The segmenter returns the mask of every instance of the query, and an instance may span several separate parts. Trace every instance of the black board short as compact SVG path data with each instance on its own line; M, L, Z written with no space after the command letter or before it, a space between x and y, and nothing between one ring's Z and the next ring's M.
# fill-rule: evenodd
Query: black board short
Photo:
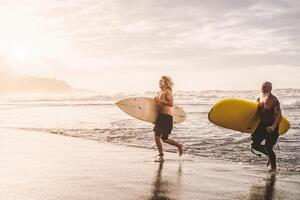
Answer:
M160 113L157 118L153 131L155 132L155 135L161 137L162 140L164 140L168 139L169 133L170 135L173 128L173 116L171 115Z

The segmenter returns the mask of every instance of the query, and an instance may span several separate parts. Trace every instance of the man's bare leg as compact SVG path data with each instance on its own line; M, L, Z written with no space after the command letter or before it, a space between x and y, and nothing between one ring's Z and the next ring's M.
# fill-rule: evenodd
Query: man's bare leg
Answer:
M161 139L160 137L155 135L155 140L159 153L159 155L163 155L163 149Z
M171 139L167 139L162 141L165 143L169 143L167 144L173 145L177 147L179 151L179 155L180 157L183 153L183 145L176 142L175 140Z

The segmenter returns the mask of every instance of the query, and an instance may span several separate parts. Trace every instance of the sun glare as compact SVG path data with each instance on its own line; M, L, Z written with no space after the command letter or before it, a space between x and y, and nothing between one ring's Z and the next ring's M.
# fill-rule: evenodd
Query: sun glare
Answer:
M2 58L6 60L6 62L10 64L13 70L24 72L24 65L26 65L26 71L30 71L31 68L37 67L44 60L51 58L59 59L65 49L65 42L57 38L55 34L49 30L51 28L43 16L38 15L32 10L15 7L13 13L12 10L0 8L0 31L1 35L0 42L0 51Z
M18 64L16 63L32 62L35 58L34 52L37 46L36 38L38 38L38 34L41 34L37 23L35 23L33 16L28 15L27 13L23 13L21 12L10 13L12 12L2 12L0 15L2 20L0 20L1 24L1 39L0 43L2 47L2 51L4 51L4 55L10 63Z
M28 63L32 62L35 58L33 51L30 46L28 46L18 43L19 44L15 43L17 44L13 44L9 49L7 53L8 54L7 56L9 60L10 61L16 64L19 63Z

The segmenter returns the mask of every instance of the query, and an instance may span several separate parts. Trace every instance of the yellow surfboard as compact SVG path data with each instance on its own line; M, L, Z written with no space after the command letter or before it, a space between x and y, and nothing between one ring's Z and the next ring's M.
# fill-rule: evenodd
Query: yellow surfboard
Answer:
M257 127L260 121L258 110L258 104L256 103L240 99L224 99L214 104L209 113L208 116L209 121L221 127L242 132L249 133L253 133ZM286 133L290 127L289 121L284 117L283 117L280 123L279 128L279 134L282 135Z

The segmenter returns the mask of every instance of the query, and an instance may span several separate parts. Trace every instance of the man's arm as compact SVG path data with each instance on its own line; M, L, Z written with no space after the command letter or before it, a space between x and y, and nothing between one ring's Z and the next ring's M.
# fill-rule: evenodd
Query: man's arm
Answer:
M281 111L280 104L277 99L274 106L275 120L275 121L273 125L272 126L274 129L279 126L280 123L282 119L282 115Z
M274 103L274 108L273 106L275 117L275 122L273 123L274 124L268 127L266 127L267 131L270 133L274 132L274 131L279 125L282 119L281 109L280 108L280 104L278 100L276 99Z
M173 100L173 96L171 91L170 90L166 90L165 93L165 99L160 100L160 103L165 106L173 107L174 105Z

